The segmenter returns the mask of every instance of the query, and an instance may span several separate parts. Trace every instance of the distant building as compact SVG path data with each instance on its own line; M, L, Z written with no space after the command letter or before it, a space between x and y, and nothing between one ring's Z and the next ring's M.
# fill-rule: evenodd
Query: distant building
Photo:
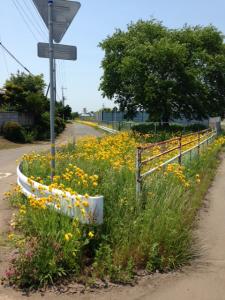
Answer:
M88 120L93 119L94 115L94 113L92 112L87 112L87 110L88 109L84 108L82 113L80 114L80 118L84 120L87 119Z

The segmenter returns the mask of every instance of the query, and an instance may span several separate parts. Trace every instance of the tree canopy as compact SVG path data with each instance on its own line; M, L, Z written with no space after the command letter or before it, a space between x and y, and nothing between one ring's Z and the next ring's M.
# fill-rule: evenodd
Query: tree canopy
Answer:
M6 81L4 86L5 90L5 94L3 97L3 101L1 105L3 107L7 110L12 110L20 112L29 113L36 117L38 117L42 113L49 109L49 102L44 94L44 90L46 85L42 75L28 75L22 72L22 73L18 72L17 74L12 74L10 78Z
M46 85L44 80L43 75L35 75L27 74L18 71L16 74L12 74L9 79L5 81L4 88L4 93L0 99L0 109L4 111L15 111L30 114L34 120L33 125L25 127L31 127L26 129L31 131L35 139L48 139L50 135L50 103L49 99L45 95L45 89ZM65 127L64 121L62 117L67 121L71 116L71 112L72 110L69 105L63 107L61 102L56 102L55 119L55 130L56 134L57 134L63 131Z
M155 20L149 20L130 24L126 31L118 30L99 44L104 51L105 55L102 62L103 73L100 86L103 95L119 104L120 108L132 114L139 109L145 109L150 115L151 120L163 121L167 122L172 118L185 117L189 119L194 118L200 119L209 116L220 115L224 112L225 96L225 48L222 33L212 26L203 27L199 26L191 27L186 25L180 29L168 29L161 23Z

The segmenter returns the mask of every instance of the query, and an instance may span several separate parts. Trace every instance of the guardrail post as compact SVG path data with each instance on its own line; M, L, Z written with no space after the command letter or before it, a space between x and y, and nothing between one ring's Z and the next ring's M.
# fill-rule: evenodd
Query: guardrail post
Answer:
M207 142L207 147L208 147L210 135L210 131L209 134L208 133L206 144Z
M198 155L200 155L200 132L198 132Z
M136 197L138 200L141 192L141 150L139 149L137 149L136 154Z
M182 136L180 136L179 139L179 156L178 161L181 166L182 162Z

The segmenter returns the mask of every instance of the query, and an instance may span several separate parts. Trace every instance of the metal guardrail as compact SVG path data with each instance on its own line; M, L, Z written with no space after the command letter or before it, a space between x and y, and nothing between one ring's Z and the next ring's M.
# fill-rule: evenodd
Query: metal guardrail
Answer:
M90 197L86 199L86 197L81 195L72 195L68 192L64 192L60 190L56 189L51 189L47 186L34 181L25 176L21 171L21 163L17 169L17 182L21 189L21 192L27 197L34 197L38 202L40 198L47 198L51 195L58 200L55 202L47 203L48 206L63 214L68 216L71 218L78 218L84 224L89 224L93 223L98 224L103 224L103 208L104 200L103 196ZM83 207L85 213L82 213L79 207L76 207L77 197L81 202L84 201L88 202L88 207ZM60 206L56 205L59 203L61 208L57 208Z
M211 129L207 129L202 131L195 134L193 133L176 138L171 139L166 141L141 146L137 148L136 157L136 193L138 197L141 192L142 185L143 179L157 170L177 160L180 165L182 164L182 157L189 153L190 153L190 159L191 159L193 151L197 149L197 154L200 155L201 146L209 143L217 136L217 132ZM151 168L144 173L141 173L143 166L145 166L149 163L162 157L170 153L174 153L172 152L177 151L178 153L169 159ZM143 160L143 154L148 150L153 149L158 147L162 151L155 155L148 157ZM184 143L183 140L189 137L193 135L194 139ZM185 151L184 149L186 146L196 144ZM169 144L172 147L168 147Z
M98 126L99 128L107 132L114 134L118 133L118 131L108 127L102 126Z

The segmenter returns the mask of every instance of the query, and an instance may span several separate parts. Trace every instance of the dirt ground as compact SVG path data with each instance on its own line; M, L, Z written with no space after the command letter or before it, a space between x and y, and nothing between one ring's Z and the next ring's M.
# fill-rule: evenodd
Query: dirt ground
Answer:
M1 136L0 137L0 150L5 149L17 148L23 146L20 144L14 143L9 141L5 139Z
M223 154L221 163L214 181L206 197L205 202L200 214L199 221L199 225L196 234L198 238L200 253L200 257L189 266L185 268L180 272L169 274L157 274L153 276L143 276L135 287L127 286L111 286L110 288L97 290L91 290L84 292L82 287L76 287L74 290L72 285L69 293L49 292L43 295L39 293L30 295L31 300L38 300L42 299L51 300L55 299L76 300L90 300L94 299L101 300L115 300L119 299L130 300L139 300L137 299L148 300L225 300L225 154ZM7 226L11 213L8 204L3 201L2 195L0 201L0 232L7 231ZM0 300L20 300L28 298L20 292L8 288L0 287ZM0 195L9 188L11 182L15 181L15 174L10 177L0 180ZM4 246L4 239L0 240L0 257L7 259L7 247ZM1 150L0 153L0 173L6 169L1 169L2 164ZM1 262L0 273L5 266L4 262ZM11 158L15 159L16 154L11 154ZM8 167L8 173L11 169L9 160ZM81 131L86 129L82 126ZM14 149L9 151L16 151Z

